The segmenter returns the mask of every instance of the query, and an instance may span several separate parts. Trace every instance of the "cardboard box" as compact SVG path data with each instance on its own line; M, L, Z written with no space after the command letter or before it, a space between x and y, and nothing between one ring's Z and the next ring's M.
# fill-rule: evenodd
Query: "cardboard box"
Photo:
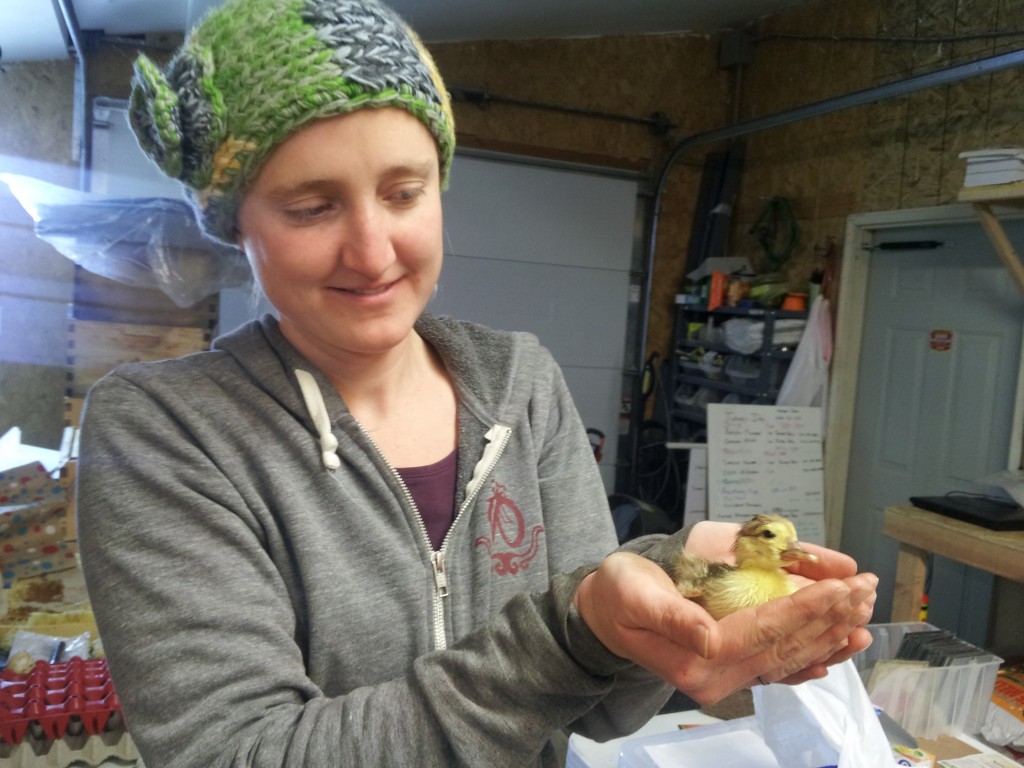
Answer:
M29 504L46 503L64 498L64 490L59 481L55 479L39 461L0 471L0 507L19 506Z
M70 504L65 498L55 502L0 507L0 581L5 589L18 579L77 567L77 543L69 539Z
M16 579L69 569L77 566L73 507L67 484L39 462L35 462L0 471L0 587L9 588Z

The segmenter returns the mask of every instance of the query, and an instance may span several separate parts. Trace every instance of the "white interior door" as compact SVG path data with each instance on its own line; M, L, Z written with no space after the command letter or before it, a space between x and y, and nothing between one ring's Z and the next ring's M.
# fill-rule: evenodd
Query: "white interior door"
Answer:
M936 250L876 250L871 258L842 536L843 549L856 557L862 568L879 574L881 581L875 621L888 621L898 545L881 534L883 508L907 502L911 495L941 494L953 490L991 492L983 478L1007 467L1021 350L1024 300L977 224L955 224L922 228L888 229L874 234L874 243L937 240L946 244ZM993 577L937 557L930 592L929 620L975 642L984 644ZM1020 243L1024 226L1020 221L1006 224L1010 238Z

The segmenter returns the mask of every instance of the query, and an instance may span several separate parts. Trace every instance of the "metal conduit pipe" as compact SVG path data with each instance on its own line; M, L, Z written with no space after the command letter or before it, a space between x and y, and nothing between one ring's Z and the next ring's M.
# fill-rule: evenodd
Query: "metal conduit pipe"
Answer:
M1024 63L1024 50L1019 50L951 67L858 91L765 116L744 121L684 138L676 144L659 174L653 197L653 205L647 235L647 257L645 266L639 341L636 348L636 383L632 402L638 405L642 403L642 378L648 334L652 282L658 226L662 199L669 174L675 164L687 150L699 145L736 138L760 131L793 123L845 109L879 102L929 88L945 85L1019 66ZM631 424L632 439L630 472L635 479L639 447L638 427L644 415L633 412Z
M448 89L453 100L474 104L483 107L493 103L526 108L643 125L647 126L652 134L656 136L663 135L675 127L665 114L659 112L646 118L554 104L513 98L492 94L484 88L474 87L453 86Z

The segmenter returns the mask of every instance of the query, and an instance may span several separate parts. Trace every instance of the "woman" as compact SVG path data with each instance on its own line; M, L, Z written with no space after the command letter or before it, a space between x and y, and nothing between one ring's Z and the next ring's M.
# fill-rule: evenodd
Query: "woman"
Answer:
M132 735L146 763L154 766L557 765L549 736L565 726L600 739L629 733L658 711L674 685L705 702L754 683L810 679L865 646L875 581L828 549L806 575L822 579L787 599L717 622L678 594L662 567L681 546L713 556L727 552L734 528L707 523L673 537L651 537L608 557L616 542L601 481L585 434L556 363L534 338L423 315L441 270L441 202L454 144L452 114L439 77L423 47L389 10L369 0L233 0L198 26L164 74L140 58L132 100L132 122L145 150L188 188L206 233L242 247L280 319L265 318L216 341L213 351L162 363L123 366L94 387L85 410L78 491L80 543L91 599Z

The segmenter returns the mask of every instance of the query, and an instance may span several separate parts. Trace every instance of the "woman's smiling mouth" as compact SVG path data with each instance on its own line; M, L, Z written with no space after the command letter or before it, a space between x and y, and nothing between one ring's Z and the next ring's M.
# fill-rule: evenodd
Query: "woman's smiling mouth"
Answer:
M397 281L393 281L381 286L362 288L335 288L334 290L358 296L376 296L385 293L395 285Z

